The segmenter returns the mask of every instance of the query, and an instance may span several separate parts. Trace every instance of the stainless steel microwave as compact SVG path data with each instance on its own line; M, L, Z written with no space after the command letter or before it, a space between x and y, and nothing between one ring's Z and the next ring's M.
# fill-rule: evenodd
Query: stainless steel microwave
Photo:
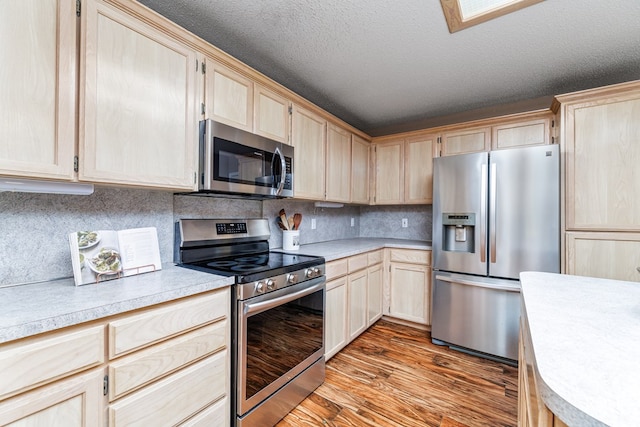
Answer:
M294 147L210 120L200 121L199 166L199 193L224 194L262 198L276 198L293 197L293 161Z

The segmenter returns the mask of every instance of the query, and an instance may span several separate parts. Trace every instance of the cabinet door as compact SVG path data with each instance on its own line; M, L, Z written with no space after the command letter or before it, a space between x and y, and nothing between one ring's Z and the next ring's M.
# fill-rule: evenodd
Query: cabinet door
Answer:
M441 138L442 147L441 156L478 152L489 151L491 147L491 130L488 126L484 128L467 129L444 132Z
M429 324L430 320L430 309L429 305L430 291L430 273L431 269L428 266L411 264L391 263L390 268L390 300L389 315L398 318L422 324Z
M588 232L582 233L569 231L566 235L567 261L567 274L628 281L640 282L640 233L604 233Z
M383 299L383 264L378 264L368 268L367 273L368 286L367 295L367 311L368 313L367 326L370 326L382 317Z
M66 379L7 400L0 402L0 425L23 426L73 427L91 427L104 425L103 416L106 404L103 392L104 368L92 371Z
M73 176L73 160L75 152L76 104L76 27L75 2L63 0L0 1L0 61L3 65L0 69L0 158L0 174L29 177L60 178L70 180Z
M195 188L197 129L196 100L196 53L158 29L98 0L85 0L82 9L80 137L79 149L80 159L79 179L91 181L188 190Z
M348 316L347 281L346 277L341 278L327 283L326 288L326 311L325 334L325 361L334 355L347 344L348 336L347 326Z
M325 194L325 149L327 122L315 113L294 105L292 119L292 144L295 148L294 161L294 192L295 198L299 198L315 200L324 200Z
M573 104L566 106L565 128L566 176L566 229L571 230L581 230L640 231L640 173L638 173L640 162L640 89L619 95Z
M407 139L404 147L405 153L404 203L423 204L428 204L432 203L433 185L433 154L436 147L437 135L430 135Z
M375 152L375 188L374 203L378 205L389 204L399 204L403 202L404 182L404 140L400 140L376 144L374 148Z
M551 113L548 113L548 117L536 119L520 121L496 126L492 126L492 141L491 145L493 150L504 149L527 146L549 144L550 138Z
M258 134L283 143L289 144L290 130L290 104L289 100L268 90L261 86L256 84L254 94L254 133Z
M352 135L351 152L351 202L359 204L369 204L369 157L370 143L356 135Z
M347 131L333 124L328 124L327 129L327 150L326 173L326 200L338 202L350 202L351 180L351 134Z
M349 341L351 341L367 329L367 269L348 275L349 326Z
M206 116L214 120L249 132L253 132L253 82L249 79L226 67L208 58L206 62L205 94Z

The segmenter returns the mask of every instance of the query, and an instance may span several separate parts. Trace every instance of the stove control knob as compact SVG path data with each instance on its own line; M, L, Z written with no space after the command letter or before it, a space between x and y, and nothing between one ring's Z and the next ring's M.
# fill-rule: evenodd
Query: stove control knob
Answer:
M306 270L306 274L305 274L307 278L312 278L316 277L320 275L320 270L317 268L310 268Z
M255 286L255 291L258 293L264 293L265 289L264 284L261 282L257 282Z
M288 284L293 284L297 283L298 279L298 278L297 274L288 274L286 280Z
M272 279L268 279L266 282L266 289L269 291L273 290L275 287L275 283Z

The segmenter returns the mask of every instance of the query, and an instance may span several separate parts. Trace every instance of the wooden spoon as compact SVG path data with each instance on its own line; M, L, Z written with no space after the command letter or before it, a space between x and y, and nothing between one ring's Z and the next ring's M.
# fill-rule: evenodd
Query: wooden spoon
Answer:
M288 226L290 230L295 230L294 225L294 221L293 217L289 217L288 220Z
M282 223L286 230L290 230L289 226L288 225L288 221L286 217L286 214L284 209L281 209L279 212L279 216L282 222Z
M293 217L293 224L294 222L293 228L294 230L298 230L301 222L302 220L302 215L299 213L295 213Z

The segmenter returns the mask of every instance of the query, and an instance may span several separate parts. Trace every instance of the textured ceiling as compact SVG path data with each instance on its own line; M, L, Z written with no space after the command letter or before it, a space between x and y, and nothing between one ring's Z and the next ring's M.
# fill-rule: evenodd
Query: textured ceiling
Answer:
M352 125L374 136L397 131L417 129L432 118L501 105L516 105L522 101L640 78L640 0L547 0L516 12L453 34L449 34L439 0L140 0L144 4Z

